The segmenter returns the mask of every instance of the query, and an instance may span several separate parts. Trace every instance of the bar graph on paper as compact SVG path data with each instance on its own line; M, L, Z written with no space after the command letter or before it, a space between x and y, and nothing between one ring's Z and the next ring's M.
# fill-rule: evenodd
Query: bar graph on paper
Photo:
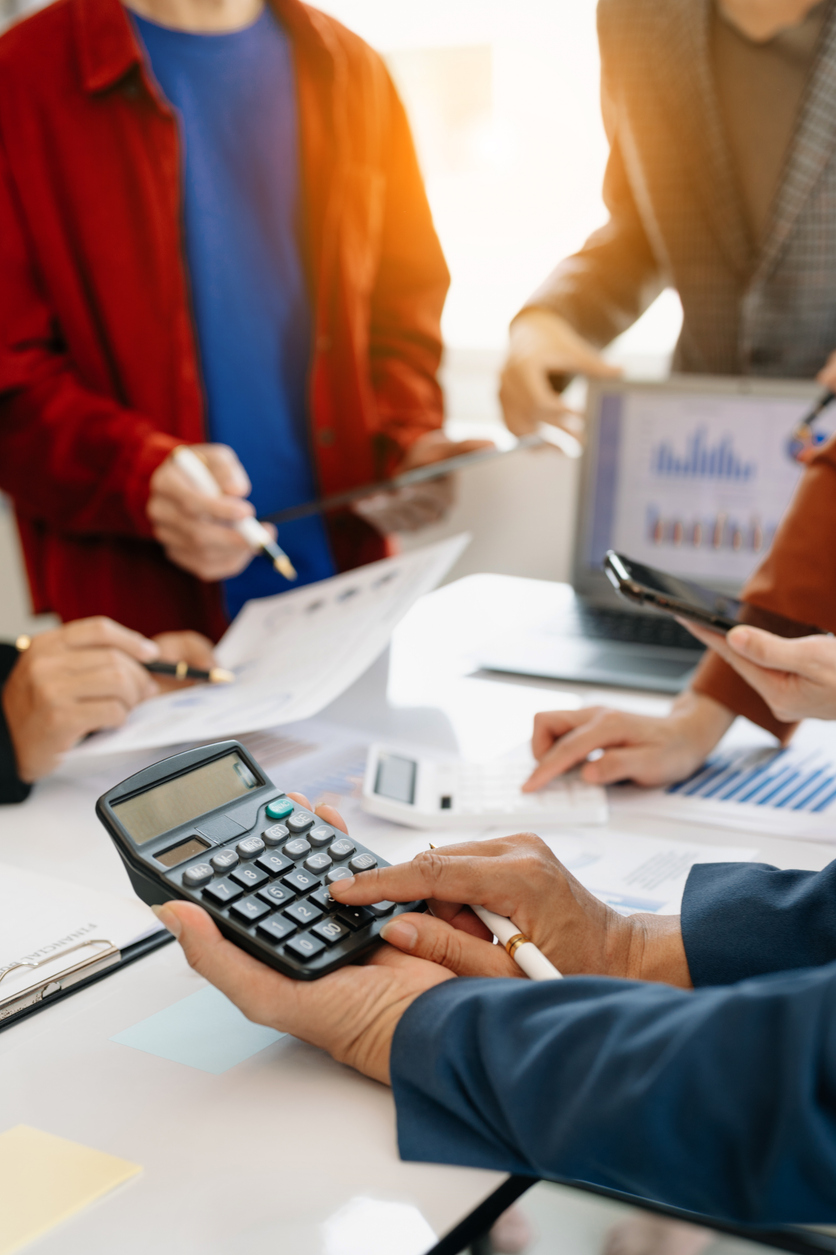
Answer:
M645 814L770 835L836 842L836 744L783 749L767 747L730 750L716 754L686 780L663 789L648 790L631 787L610 791L610 800L617 812L619 806Z
M783 810L820 814L827 810L836 800L836 763L820 750L804 752L784 749L766 750L740 752L712 759L687 780L669 787L668 794Z

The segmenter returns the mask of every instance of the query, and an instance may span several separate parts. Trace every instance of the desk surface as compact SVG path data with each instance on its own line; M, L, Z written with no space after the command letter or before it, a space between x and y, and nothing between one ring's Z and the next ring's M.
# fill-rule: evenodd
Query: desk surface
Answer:
M499 1174L403 1163L398 1159L391 1092L335 1063L321 1052L286 1037L218 1077L113 1043L110 1037L204 986L172 944L0 1035L0 1130L21 1121L140 1163L144 1174L43 1239L39 1249L69 1255L145 1255L150 1248L163 1252L252 1255L280 1250L297 1255L353 1255L355 1221L363 1216L364 1255L422 1255L501 1183ZM390 652L319 718L366 743L374 737L396 738L484 759L505 752L526 738L535 710L601 702L652 712L664 711L667 700L636 693L542 682L497 680L474 672L472 650L488 622L495 631L524 619L536 600L562 597L562 587L488 576L471 577L423 599L397 631ZM80 776L69 769L40 786L24 806L0 808L0 861L122 893L130 888L115 851L92 811L95 797L138 765L124 760L100 764L95 775ZM742 845L740 833L664 820L618 815L617 828L719 846ZM828 845L747 836L761 858L779 865L818 868L832 857ZM361 836L393 862L411 856L427 837L372 820ZM293 788L294 762L282 766L281 787ZM305 724L280 731L305 736Z

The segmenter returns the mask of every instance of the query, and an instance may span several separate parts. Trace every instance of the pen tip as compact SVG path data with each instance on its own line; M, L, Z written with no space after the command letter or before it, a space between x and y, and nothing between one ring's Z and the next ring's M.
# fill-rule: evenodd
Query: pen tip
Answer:
M215 667L210 670L209 677L211 683L230 683L234 681L235 677L234 673L226 669L218 667Z
M274 568L289 581L293 581L297 579L297 573L287 555L282 555L274 559Z

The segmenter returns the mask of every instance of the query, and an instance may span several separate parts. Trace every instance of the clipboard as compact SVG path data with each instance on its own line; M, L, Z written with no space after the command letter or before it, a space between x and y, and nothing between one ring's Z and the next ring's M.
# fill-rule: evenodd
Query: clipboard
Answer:
M478 450L416 468L386 480L376 481L262 516L259 521L280 525L317 514L332 512L369 497L440 478L491 461L507 457L527 449L554 447L570 458L579 458L583 447L575 437L561 428L540 422L536 431L521 437L509 448L491 448Z
M63 951L58 958L63 959L78 952L87 951L65 967L61 967L29 985L4 997L2 983L4 977L25 967L32 969L55 967L56 958L50 958L34 963L21 960L13 962L0 969L0 1032L45 1008L55 1004L175 939L164 929L120 949L109 940L102 938L91 938Z

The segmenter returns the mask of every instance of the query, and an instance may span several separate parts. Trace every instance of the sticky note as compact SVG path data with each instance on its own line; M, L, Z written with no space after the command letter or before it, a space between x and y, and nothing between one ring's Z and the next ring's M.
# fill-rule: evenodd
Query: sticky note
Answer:
M112 1041L213 1074L220 1074L257 1053L284 1035L272 1029L251 1023L221 992L211 986L206 987L113 1036Z
M0 1134L0 1255L10 1255L142 1170L138 1165L80 1144L25 1125L18 1125Z

